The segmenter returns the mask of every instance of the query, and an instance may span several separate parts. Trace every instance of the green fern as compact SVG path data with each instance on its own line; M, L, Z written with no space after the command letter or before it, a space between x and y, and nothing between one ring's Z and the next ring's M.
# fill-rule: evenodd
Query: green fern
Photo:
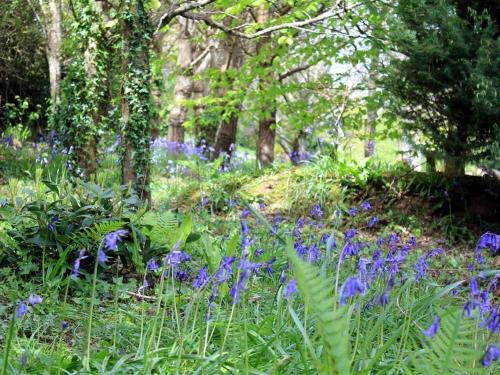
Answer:
M481 367L480 360L486 347L486 340L478 340L477 336L481 334L478 330L476 319L464 318L461 309L453 309L453 310L442 314L439 331L433 338L427 338L420 332L415 332L415 335L420 334L420 346L423 346L423 350L416 350L415 354L410 357L414 372L422 374L446 374L450 373L471 374L481 373L484 371Z
M105 235L110 232L115 231L122 228L125 223L120 221L106 221L108 222L103 222L95 223L91 228L85 228L81 231L73 236L73 240L77 243L84 247L90 244L96 244L100 243Z
M348 326L346 310L345 308L336 309L336 304L331 283L326 279L320 276L319 269L311 265L300 260L297 256L293 246L293 241L289 238L287 242L287 247L288 255L295 267L295 273L299 287L307 305L311 309L314 314L317 331L325 345L325 353L328 357L327 361L328 365L332 363L338 374L350 374L350 364ZM324 373L332 374L332 369L328 367L321 370Z
M172 246L172 233L177 230L178 222L174 214L169 211L160 213L148 212L142 219L141 224L147 226L147 227L142 230L147 235L154 246L163 247L165 246L170 247Z

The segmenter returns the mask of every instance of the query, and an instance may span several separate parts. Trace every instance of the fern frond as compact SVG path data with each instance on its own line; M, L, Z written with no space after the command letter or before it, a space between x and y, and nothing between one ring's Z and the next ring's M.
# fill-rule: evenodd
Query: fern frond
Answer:
M325 353L329 357L328 362L333 362L333 365L338 373L344 375L350 374L350 361L349 348L348 325L346 309L342 308L336 309L336 303L334 297L332 284L320 275L319 269L307 263L300 260L297 256L293 246L293 243L289 237L287 245L288 255L295 267L295 274L299 287L308 307L314 312L316 326L319 335L325 343ZM331 369L325 369L325 373L332 374Z

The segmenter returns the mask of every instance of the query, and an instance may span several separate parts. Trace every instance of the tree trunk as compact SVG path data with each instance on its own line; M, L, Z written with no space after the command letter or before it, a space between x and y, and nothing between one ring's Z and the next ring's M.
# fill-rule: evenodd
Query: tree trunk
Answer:
M57 106L60 102L61 63L61 42L62 38L61 25L62 19L61 4L61 0L48 0L48 10L45 8L45 19L49 21L47 31L47 57L49 69L50 90L52 105Z
M192 43L191 45L190 21L180 17L179 22L181 29L178 41L179 50L177 59L178 73L174 90L174 105L170 113L168 133L168 142L184 143L184 129L183 125L186 120L187 114L187 108L183 102L191 98L193 87L191 76L189 68L193 58Z
M151 134L152 140L156 140L159 137L161 129L161 119L160 115L161 109L161 102L162 86L163 82L162 78L164 72L160 71L159 76L154 77L152 85L151 93L155 110L153 118L152 125ZM163 52L163 41L164 33L157 33L153 38L153 50L157 59Z
M227 107L226 112L222 114L222 118L228 118L228 120L222 120L217 129L214 151L214 156L217 157L222 154L226 154L229 159L234 150L236 139L239 109ZM229 69L238 70L241 66L243 59L240 41L234 38L228 38L221 41L214 52L214 65L224 72ZM222 97L227 93L228 87L233 84L235 78L226 77L226 84L217 90L217 96ZM229 86L227 83L229 80Z
M370 157L375 154L375 135L376 131L377 109L374 104L369 102L367 105L367 116L365 122L365 135L366 137L364 145L364 157ZM376 62L372 62L372 70L368 79L367 88L371 95L373 95L375 91L376 87L374 76L376 67L377 66Z
M216 136L215 151L215 156L218 156L222 154L226 154L230 158L234 149L234 145L236 140L238 117L235 113L226 121L222 121L219 127Z
M196 76L202 76L202 78L193 81L192 100L199 100L209 95L209 82L203 75L213 64L213 52L212 54L213 46L209 45L205 47L208 51L194 71ZM199 104L194 107L195 123L195 135L197 144L201 145L203 141L207 145L214 145L217 131L217 127L210 123L204 123L203 118L204 106ZM198 51L199 58L206 51Z
M274 159L274 146L276 134L275 126L276 128L276 104L273 100L269 105L271 109L263 112L270 112L270 114L259 120L259 124L257 144L256 154L257 158L257 162L260 167L265 167L273 163ZM264 59L264 50L269 44L269 36L264 36L257 41L256 48L256 53L263 58L263 62L260 64L265 72L271 66L272 62ZM263 23L267 22L269 15L268 11L265 7L263 3L259 8L257 16L257 23ZM269 77L261 77L261 83L260 81L261 90L265 90L266 81L270 79Z
M445 162L444 175L448 178L454 178L461 177L465 175L465 163L463 159L463 158L451 155L449 155L445 157Z
M305 143L306 141L305 136L305 132L301 129L298 134L294 140L291 155L290 153L289 157L293 164L297 164L298 163L302 160L306 153L306 147Z
M262 167L266 167L274 162L274 149L276 133L275 127L276 125L276 112L274 109L269 116L260 120L259 123L259 127L257 145L257 160L261 168Z
M120 25L123 49L122 54L122 98L121 102L122 112L122 145L123 149L122 162L122 183L131 184L137 192L141 200L150 203L151 199L149 186L150 182L150 148L151 132L149 104L150 100L150 73L149 52L150 48L147 35L142 38L137 36L147 33L150 29L149 21L145 12L143 0L138 0L130 3L122 2L122 13L129 13L130 17L122 17Z

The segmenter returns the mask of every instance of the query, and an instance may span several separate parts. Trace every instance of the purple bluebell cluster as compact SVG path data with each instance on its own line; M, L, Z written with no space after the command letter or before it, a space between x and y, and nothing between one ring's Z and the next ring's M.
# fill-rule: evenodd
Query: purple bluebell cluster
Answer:
M43 298L40 296L36 294L30 294L26 304L26 301L20 301L17 306L16 311L16 318L19 319L23 316L29 312L28 307L28 306L32 306L43 303Z
M482 234L476 246L477 261L479 264L483 263L483 258L482 251L489 248L495 256L500 248L500 235L489 232Z

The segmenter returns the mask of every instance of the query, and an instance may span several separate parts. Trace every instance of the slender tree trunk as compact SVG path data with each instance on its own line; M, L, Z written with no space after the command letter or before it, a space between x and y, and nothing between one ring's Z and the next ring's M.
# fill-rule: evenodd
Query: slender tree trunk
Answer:
M367 116L365 122L365 134L366 138L364 144L364 156L367 157L373 156L375 152L375 136L376 130L377 110L372 103L368 103L367 108ZM373 74L372 72L369 77L367 87L371 94L375 93L376 86Z
M269 114L259 120L259 124L256 153L258 163L260 167L266 167L274 162L274 147L276 135L276 104L273 99L269 104L269 109L265 112ZM265 48L269 46L269 37L266 36L259 39L256 46L256 51L258 55L262 55ZM258 10L257 20L259 23L263 23L267 22L269 15L268 11L263 3ZM269 69L273 61L264 61L260 64L264 71ZM265 87L268 77L262 77L260 82L261 88Z
M51 97L52 105L57 106L60 102L61 63L61 46L62 36L61 25L62 19L61 4L61 0L48 0L47 6L42 5L42 10L45 15L45 19L48 20L47 25L47 55L49 70L50 91Z
M230 159L236 142L237 128L239 118L238 116L239 108L228 108L222 117L228 120L222 120L218 127L215 139L214 154L215 158L224 153ZM234 38L228 38L220 42L215 51L214 63L223 73L229 69L238 70L241 66L243 59L240 41ZM227 92L228 89L227 84L217 90L217 95L222 98ZM234 82L234 78L227 77L231 86Z
M205 49L208 51L194 71L195 75L203 77L193 81L193 85L192 100L198 100L204 98L209 94L209 83L207 79L202 76L213 64L213 52L212 54L213 46L209 45ZM203 122L203 113L205 109L203 105L196 105L194 109L195 119L195 133L197 144L200 145L203 141L207 145L213 145L215 142L217 128L210 123L208 124ZM205 50L198 53L199 57L206 52Z
M268 116L264 118L259 121L259 125L257 145L257 160L261 167L268 166L274 162L274 153L276 133L275 127L276 125L276 112L274 109Z
M294 140L291 155L289 156L292 163L296 164L301 161L306 152L305 137L305 132L301 129L298 134Z
M189 20L180 17L179 21L181 29L178 41L179 50L177 59L178 73L174 90L174 105L170 113L168 133L168 140L171 142L184 143L184 129L183 125L186 120L187 114L187 108L183 102L191 98L193 87L192 79L189 70L190 65L193 59L193 54L191 41L190 24Z
M161 104L162 86L163 82L162 78L163 72L161 71L158 76L154 77L152 85L151 93L155 109L152 123L151 136L153 141L158 138L160 134L161 128L161 119L160 115L161 109ZM163 52L163 41L164 33L157 33L153 38L153 50L157 59L161 56Z

